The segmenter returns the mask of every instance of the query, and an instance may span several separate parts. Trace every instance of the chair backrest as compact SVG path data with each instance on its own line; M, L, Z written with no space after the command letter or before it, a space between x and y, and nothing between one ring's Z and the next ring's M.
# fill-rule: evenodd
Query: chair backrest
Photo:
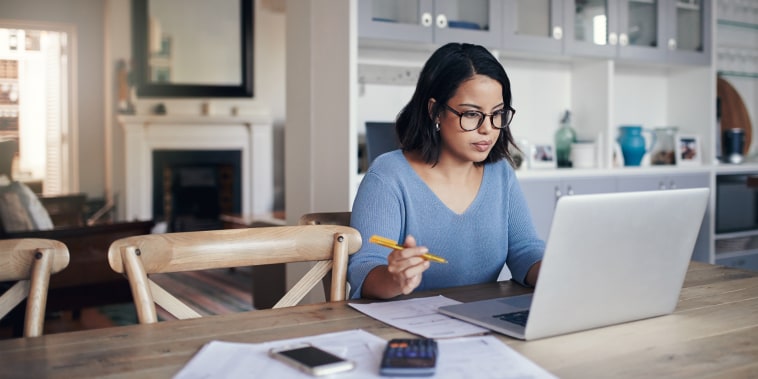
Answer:
M348 257L360 249L362 243L359 231L346 226L284 226L158 234L129 237L112 242L108 252L109 264L114 271L127 274L140 323L153 323L157 321L156 304L179 319L201 317L196 311L186 305L148 278L149 274L287 263L317 261L315 265L273 308L296 305L331 270L332 274L330 301L340 301L345 299L346 274Z
M335 225L350 226L351 212L347 211L345 212L320 212L304 214L298 220L299 225ZM326 293L331 291L331 284L332 278L329 273L323 278L322 283ZM349 283L346 286L346 297L349 290Z
M321 212L304 214L299 219L299 225L335 225L350 226L351 213L350 210L345 212Z
M69 265L69 253L67 247L61 242L49 239L21 238L0 240L0 281L18 281L0 296L0 318L4 317L22 301L28 298L25 316L24 331L24 337L34 337L42 335L43 329L48 287L50 275L59 272Z

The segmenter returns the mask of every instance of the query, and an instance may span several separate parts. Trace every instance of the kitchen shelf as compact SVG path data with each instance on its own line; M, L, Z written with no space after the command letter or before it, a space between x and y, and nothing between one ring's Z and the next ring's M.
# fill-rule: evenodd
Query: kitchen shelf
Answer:
M758 78L758 73L756 72L751 72L729 71L724 71L720 70L716 73L721 76L733 77L750 78Z
M716 253L716 259L730 259L735 258L752 256L756 254L758 254L758 249L754 249L750 250L747 250L730 252L726 253Z
M719 240L734 239L743 238L758 237L758 230L750 230L748 231L733 232L721 233L716 233L714 236L714 240Z
M758 31L758 24L752 23L722 19L717 20L717 25L724 26L735 27L737 28L754 30Z

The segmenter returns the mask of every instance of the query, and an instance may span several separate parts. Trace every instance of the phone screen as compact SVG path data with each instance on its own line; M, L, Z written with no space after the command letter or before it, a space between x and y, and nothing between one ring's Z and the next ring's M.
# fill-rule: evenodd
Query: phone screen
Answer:
M307 366L311 367L315 367L344 361L343 359L330 353L311 346L299 348L290 350L280 351L279 354L286 356Z

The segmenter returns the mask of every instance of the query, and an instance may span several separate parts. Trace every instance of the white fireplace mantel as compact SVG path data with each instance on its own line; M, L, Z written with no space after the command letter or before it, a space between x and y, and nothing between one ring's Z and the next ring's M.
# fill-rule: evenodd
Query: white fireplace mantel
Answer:
M271 118L266 112L257 112L249 115L229 116L159 115L141 116L122 115L117 118L125 133L125 159L126 163L125 214L128 219L153 220L152 203L153 150L241 150L242 213L248 215L269 213L273 210L274 196L273 173L273 127Z

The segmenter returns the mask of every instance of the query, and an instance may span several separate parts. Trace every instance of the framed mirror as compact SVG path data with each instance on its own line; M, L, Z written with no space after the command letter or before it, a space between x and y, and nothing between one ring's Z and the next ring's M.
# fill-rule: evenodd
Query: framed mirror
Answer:
M132 0L133 42L133 73L138 97L253 97L253 0Z

